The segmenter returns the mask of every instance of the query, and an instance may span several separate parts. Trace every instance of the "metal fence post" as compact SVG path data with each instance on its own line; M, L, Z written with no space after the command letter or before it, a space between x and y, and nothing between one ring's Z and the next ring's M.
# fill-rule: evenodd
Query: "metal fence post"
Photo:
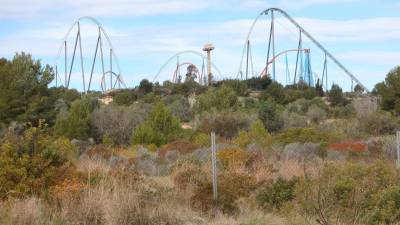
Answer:
M396 134L396 141L397 153L397 157L396 164L399 169L400 167L400 131L397 131Z
M214 216L216 213L218 204L217 199L218 199L217 186L217 176L216 157L216 148L215 135L215 131L211 132L211 143L212 161L212 174L213 192L213 208Z

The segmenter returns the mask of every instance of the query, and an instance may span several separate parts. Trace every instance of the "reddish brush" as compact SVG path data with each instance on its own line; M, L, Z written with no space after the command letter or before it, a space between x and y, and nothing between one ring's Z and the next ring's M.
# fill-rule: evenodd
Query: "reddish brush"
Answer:
M333 143L331 144L327 147L328 151L343 151L360 152L365 152L369 149L368 148L367 144L357 141L345 141L347 142L343 142Z

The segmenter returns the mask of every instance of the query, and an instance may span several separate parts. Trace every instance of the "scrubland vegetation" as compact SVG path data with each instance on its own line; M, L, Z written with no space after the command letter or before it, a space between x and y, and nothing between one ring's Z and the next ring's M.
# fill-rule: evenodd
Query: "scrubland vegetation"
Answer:
M400 66L389 72L385 81L376 85L372 93L366 93L358 86L351 92L345 92L336 84L328 91L323 90L321 86L311 87L301 83L285 87L267 78L253 78L246 81L222 80L207 88L192 82L174 84L167 81L161 84L143 80L135 89L117 90L106 94L94 92L83 95L77 91L48 86L55 76L52 68L43 66L28 55L18 53L13 60L0 59L0 224L83 224L87 225L174 224L318 225L348 224L363 225L400 224L400 171L396 166L396 148L395 131L399 129ZM215 131L217 135L218 210L213 214L210 141L210 131ZM114 98L112 103L104 104L101 100L106 96Z

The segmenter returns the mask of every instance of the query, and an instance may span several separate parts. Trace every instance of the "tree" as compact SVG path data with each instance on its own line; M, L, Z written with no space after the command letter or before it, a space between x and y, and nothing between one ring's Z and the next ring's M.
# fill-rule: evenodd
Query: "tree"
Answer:
M178 119L174 117L169 109L160 101L154 108L150 114L149 118L146 121L133 131L131 142L133 144L154 144L158 146L162 145L174 140L179 137L182 131Z
M82 139L86 139L90 137L91 131L91 113L97 106L97 100L93 100L88 98L80 100L77 100L73 102L69 111L67 112L63 111L59 113L57 117L55 127L55 131L58 135L62 135L71 139L73 138Z
M272 80L267 76L263 76L265 77L253 77L247 80L246 81L248 87L253 90L265 90L272 82Z
M259 119L262 121L266 129L270 132L275 132L280 130L283 126L283 121L280 115L278 114L275 103L269 101L265 101L261 103L261 104L258 115Z
M275 102L280 104L284 104L286 99L285 98L285 94L284 89L282 85L276 82L272 82L266 89L263 94L263 99L275 101Z
M337 85L335 84L333 84L330 91L329 90L328 97L328 101L330 102L331 106L343 106L347 104L347 100L344 98L342 89Z
M96 131L98 140L105 137L109 137L114 145L125 145L129 144L130 138L133 130L146 120L151 109L151 105L147 104L134 104L130 106L125 106L107 105L94 110L92 114L92 124Z
M151 92L153 87L153 84L146 79L143 79L140 83L139 87L139 91L144 95Z
M118 105L123 105L127 106L132 104L133 102L137 100L137 96L134 90L129 90L130 89L126 90L121 90L115 93L115 94L113 97L113 102L114 102Z
M32 59L31 55L23 53L19 54L16 54L12 60L1 59L0 68L0 122L8 123L12 121L17 121L37 123L40 118L45 118L49 116L47 113L52 109L53 102L50 98L47 86L54 78L54 73L51 67L47 65L43 68L40 61Z
M358 95L360 95L365 91L363 87L359 84L357 84L354 88L354 92Z
M171 96L166 96L163 100L166 105L171 111L173 115L183 122L188 122L192 119L193 115L190 104L188 100L188 99L181 95L169 95Z
M384 110L392 111L399 115L400 113L400 98L399 100L400 92L400 65L389 72L385 79L385 81L377 84L375 87L375 92L376 90L377 94L381 96L381 108Z
M221 87L217 88L212 87L210 88L204 93L198 97L197 105L197 109L200 111L207 111L213 108L215 108L219 110L234 108L238 105L238 99L236 94L234 90L230 86L223 84Z

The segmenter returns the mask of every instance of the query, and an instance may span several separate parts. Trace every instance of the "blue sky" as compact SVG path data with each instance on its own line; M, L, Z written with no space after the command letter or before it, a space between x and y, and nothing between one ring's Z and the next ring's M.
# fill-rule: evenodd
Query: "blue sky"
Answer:
M216 48L213 53L213 60L224 78L236 77L247 32L255 17L262 11L270 7L278 7L286 11L330 51L364 84L370 89L378 82L382 81L389 70L400 63L400 1L396 0L229 0L101 0L97 1L89 0L66 1L54 0L0 0L0 57L11 58L15 52L25 51L32 54L34 58L41 59L43 63L53 65L64 36L73 22L81 16L93 16L100 22L110 37L121 66L121 72L127 86L132 87L136 85L144 78L152 80L166 60L177 52L187 50L201 51L203 45L208 42L212 42ZM266 59L268 20L264 16L257 25L251 37L255 75L261 71ZM276 52L297 47L297 30L278 15L276 27ZM96 42L96 26L88 20L81 21L82 29L84 64L86 75L90 73L90 66ZM337 83L347 89L351 86L349 78L332 63L328 62L329 83ZM313 70L320 75L322 70L323 54L306 39L303 46L311 49L311 57ZM82 89L78 60L74 66L70 86ZM175 58L158 77L160 81L170 79L176 63ZM194 54L185 54L179 57L180 62L190 61L201 67L202 59ZM285 62L283 57L277 60L278 81L284 81ZM99 88L101 74L100 65L96 64L93 88ZM290 71L293 75L295 55L288 55ZM68 51L72 53L74 31L68 38L69 47ZM62 66L64 58L61 57L59 62Z

